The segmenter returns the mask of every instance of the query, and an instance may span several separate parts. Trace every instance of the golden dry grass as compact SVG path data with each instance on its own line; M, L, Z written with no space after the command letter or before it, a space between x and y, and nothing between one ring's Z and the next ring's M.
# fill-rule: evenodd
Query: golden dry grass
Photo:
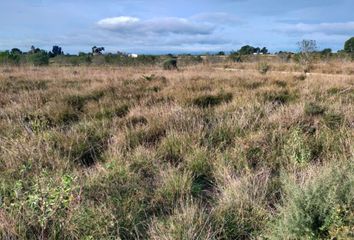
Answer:
M270 62L270 71L260 75L256 63L229 64L225 67L217 64L205 64L185 67L175 71L164 71L157 67L124 68L114 67L25 67L0 69L0 221L0 231L4 239L226 239L282 238L297 239L303 234L317 238L349 236L353 221L353 189L349 184L344 192L336 185L328 185L339 191L328 196L341 213L328 220L325 216L332 212L309 197L310 209L326 209L325 214L308 215L303 218L319 221L319 226L283 218L285 212L292 216L301 210L299 205L288 198L299 186L305 195L312 193L305 185L311 180L321 187L321 174L343 165L351 166L354 154L354 87L353 62L317 62L310 74L301 74L297 64ZM287 224L287 235L280 235L282 224ZM349 179L335 180L332 182L348 183ZM318 187L313 192L331 192ZM308 228L303 232L295 230L299 226Z

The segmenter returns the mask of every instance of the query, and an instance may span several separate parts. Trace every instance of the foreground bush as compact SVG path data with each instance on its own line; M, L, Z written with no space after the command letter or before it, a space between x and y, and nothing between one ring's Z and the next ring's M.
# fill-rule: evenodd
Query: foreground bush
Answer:
M354 220L354 165L348 162L349 165L337 167L336 166L320 168L316 175L310 176L309 180L301 184L288 183L286 187L285 205L280 210L278 219L270 228L270 239L352 239L354 236L353 232Z

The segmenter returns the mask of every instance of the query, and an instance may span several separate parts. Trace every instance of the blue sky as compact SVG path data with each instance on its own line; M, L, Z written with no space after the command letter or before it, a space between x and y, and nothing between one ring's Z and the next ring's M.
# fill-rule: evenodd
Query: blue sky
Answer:
M26 50L32 45L49 50L54 45L60 45L65 52L76 53L80 51L89 51L93 45L104 46L110 52L120 51L142 53L208 52L237 50L243 45L265 46L272 51L287 50L295 51L297 47L296 43L303 39L316 39L319 49L329 47L335 50L342 49L345 40L354 36L354 0L222 0L99 0L0 0L0 50L9 49L16 47Z

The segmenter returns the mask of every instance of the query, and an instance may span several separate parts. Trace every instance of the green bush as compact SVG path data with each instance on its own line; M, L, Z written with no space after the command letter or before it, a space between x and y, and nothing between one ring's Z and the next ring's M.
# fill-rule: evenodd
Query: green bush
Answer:
M28 62L34 65L35 66L41 66L48 65L49 63L49 56L46 52L42 51L35 53L33 53L28 55Z
M286 193L284 201L285 205L280 208L280 212L275 218L274 223L269 229L269 239L352 239L354 236L353 232L354 218L354 168L352 163L346 163L345 166L325 168L317 172L318 176L313 179L309 179L303 186L288 181L285 185Z
M173 58L169 59L168 59L163 62L163 69L166 70L173 70L177 69L177 59Z
M38 177L37 175L30 184L20 180L15 182L12 194L11 199L0 199L5 202L0 203L1 209L7 210L11 217L18 217L18 222L16 222L17 234L16 238L25 239L42 239L46 238L50 239L54 239L58 236L64 236L67 217L70 213L70 208L74 202L76 192L76 188L74 183L75 179L71 175L54 176L43 170ZM0 237L1 235L2 226L0 223ZM7 238L5 234L5 239L12 239L11 237Z

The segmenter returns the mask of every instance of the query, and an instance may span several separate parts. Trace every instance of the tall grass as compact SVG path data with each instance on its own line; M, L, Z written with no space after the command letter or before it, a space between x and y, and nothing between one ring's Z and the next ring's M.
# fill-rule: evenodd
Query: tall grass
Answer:
M28 67L0 69L0 239L348 239L353 238L353 215L354 99L352 95L353 76L347 71L353 64L332 62L314 64L310 74L300 80L297 65L289 63L267 63L267 74L260 74L257 63L231 63L230 68L243 68L243 71L219 69L217 64L187 66L181 65L178 71L169 71L151 67L129 68L95 67Z

